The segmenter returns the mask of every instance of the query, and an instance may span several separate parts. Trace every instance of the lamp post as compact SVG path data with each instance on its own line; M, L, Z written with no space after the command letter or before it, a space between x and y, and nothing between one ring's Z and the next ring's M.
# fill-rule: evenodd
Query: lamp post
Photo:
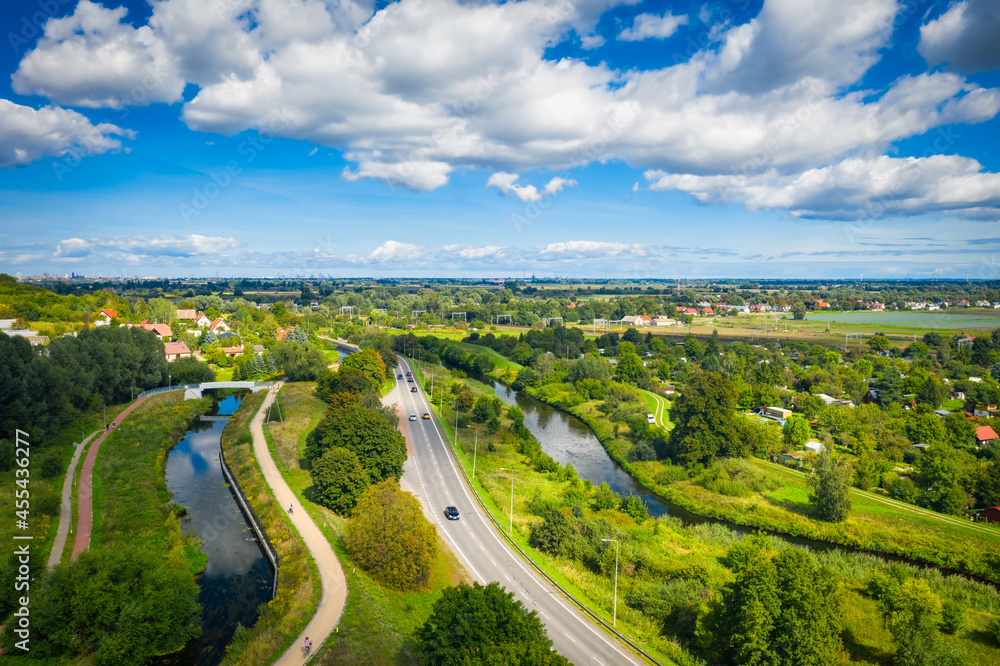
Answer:
M616 617L617 595L618 562L619 548L619 541L616 539L608 539L602 538L601 541L608 542L614 542L616 545L615 579L614 586L613 618L613 626L616 626Z
M513 500L514 478L513 473L515 470L509 468L505 468L501 467L499 470L511 471L511 484L510 507L510 521L509 534L512 540L513 507Z
M470 425L466 427L474 428L476 433L475 437L474 448L474 454L473 475L472 473L473 479L475 478L476 460L477 456L478 436L478 426Z

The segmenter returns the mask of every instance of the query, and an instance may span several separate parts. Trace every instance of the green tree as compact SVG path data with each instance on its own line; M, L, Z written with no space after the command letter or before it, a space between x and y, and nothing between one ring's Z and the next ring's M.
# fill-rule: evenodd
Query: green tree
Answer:
M630 516L637 522L641 522L648 518L648 512L645 506L639 497L632 494L622 497L619 509L624 513Z
M311 462L317 460L328 448L341 447L353 452L368 472L369 483L374 483L393 477L400 478L406 457L406 443L401 434L377 411L355 403L336 408L332 403L324 418L307 439L306 456Z
M811 487L810 501L813 503L816 517L827 522L842 522L848 517L851 507L850 492L851 484L854 473L850 464L844 459L835 456L831 447L825 447L818 457L815 474L808 479Z
M903 583L898 593L887 596L885 601L886 625L898 646L893 664L897 666L951 666L960 663L957 655L943 640L939 629L942 617L942 603L924 579L912 578Z
M738 425L735 410L738 394L731 382L719 374L697 371L688 377L684 390L675 402L671 410L671 419L677 424L670 434L668 442L669 453L674 459L686 462L702 461L718 455L727 456L743 452L745 443L741 440L744 433Z
M868 346L874 351L880 352L885 351L890 348L890 341L885 335L877 334L868 341Z
M170 364L171 378L174 385L181 385L215 381L215 373L213 369L206 364L193 357L189 357L176 360Z
M456 408L460 411L466 412L472 408L474 404L474 397L471 391L466 387L459 392L456 397Z
M805 303L797 301L791 305L791 310L793 315L793 319L798 320L804 320L807 313L807 309Z
M618 381L629 382L635 382L645 374L645 369L633 345L627 342L623 342L619 347L615 369L615 374Z
M320 377L327 369L327 365L322 353L319 349L313 346L295 342L280 342L271 346L270 351L271 355L290 381L312 381Z
M541 666L558 666L570 664L566 659L551 649L551 642L537 613L529 610L496 582L483 586L477 582L470 586L464 583L444 590L441 598L435 602L430 618L414 633L418 642L417 652L421 662L430 666L460 664L531 664Z
M563 555L563 546L573 535L575 531L569 518L561 512L553 509L548 512L541 523L537 523L532 527L530 541L532 546L542 551L556 555Z
M432 567L438 556L436 531L424 516L418 500L413 496L401 490L396 479L387 479L368 488L359 498L346 527L344 539L345 545L352 558L384 585L400 590L421 589L426 587Z
M593 380L601 383L605 383L609 381L611 377L611 372L607 363L601 359L593 356L586 355L570 363L567 379L575 384L583 380Z
M363 376L370 380L374 386L380 387L384 382L386 378L386 366L381 355L375 349L365 349L357 352L349 354L340 361L340 368L353 368L359 370Z
M324 506L341 515L347 515L355 506L360 495L368 486L369 476L354 452L341 447L328 448L313 464L310 471L316 500Z
M782 430L782 438L785 443L795 447L799 447L805 444L809 439L811 435L811 430L809 422L800 415L792 414L786 421Z
M602 482L595 491L594 498L595 509L600 510L616 508L619 504L619 499L617 495L609 486L606 482Z

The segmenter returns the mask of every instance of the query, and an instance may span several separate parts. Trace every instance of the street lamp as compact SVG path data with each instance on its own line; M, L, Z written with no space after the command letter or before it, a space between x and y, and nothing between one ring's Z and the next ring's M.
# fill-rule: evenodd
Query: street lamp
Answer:
M512 472L511 477L511 485L510 508L510 522L509 533L512 539L513 508L513 500L514 478L513 473L515 470L508 468L504 468L502 467L498 469Z
M476 463L478 440L478 426L472 425L466 426L475 429L476 437L475 435L474 452L473 477L474 480L475 476Z
M616 617L617 595L618 562L619 548L619 541L615 539L608 539L602 538L601 541L608 542L614 542L616 546L615 581L614 586L613 618L613 626L616 626Z

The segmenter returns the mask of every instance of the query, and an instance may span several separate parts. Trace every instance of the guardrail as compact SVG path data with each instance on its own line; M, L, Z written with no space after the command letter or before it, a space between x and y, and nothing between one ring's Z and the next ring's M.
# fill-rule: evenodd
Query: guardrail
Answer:
M245 384L253 384L253 389L260 390L271 386L275 383L272 381L262 381L258 382L207 382L194 384L174 385L147 390L136 395L136 399L153 395L165 392L181 390L194 389L241 388L251 388Z
M185 385L173 385L171 386L152 389L142 392L135 397L137 399L171 391L193 389L199 388L200 384L187 384Z
M485 513L493 523L498 531L506 540L521 556L525 560L554 587L568 599L578 606L583 612L597 622L608 632L612 634L637 653L656 666L663 666L662 664L637 645L617 631L613 626L609 625L547 574L513 539L511 535L507 533L488 509L476 489L465 468L457 456L454 443L448 437L450 454L454 457L457 467L461 470L467 484ZM440 425L439 429L444 432Z
M261 525L259 520L246 498L245 493L226 462L223 448L220 442L220 461L223 474L230 486L244 515L247 519L262 545L267 559L271 562L274 573L272 592L272 598L276 596L278 579L279 560L275 549L269 540Z

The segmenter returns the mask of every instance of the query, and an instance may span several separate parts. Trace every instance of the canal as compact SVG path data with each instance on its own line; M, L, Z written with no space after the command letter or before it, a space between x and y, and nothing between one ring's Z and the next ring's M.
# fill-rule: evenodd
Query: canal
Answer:
M273 595L274 574L253 531L247 523L223 477L219 456L222 433L228 420L240 404L237 395L217 400L211 412L194 423L184 438L169 452L165 469L168 490L173 494L172 502L188 509L181 523L184 533L193 533L201 542L201 548L208 556L206 570L198 577L199 591L198 602L203 606L202 635L192 641L181 651L153 661L158 666L214 666L220 663L239 625L249 628L256 622L260 605L269 602Z

